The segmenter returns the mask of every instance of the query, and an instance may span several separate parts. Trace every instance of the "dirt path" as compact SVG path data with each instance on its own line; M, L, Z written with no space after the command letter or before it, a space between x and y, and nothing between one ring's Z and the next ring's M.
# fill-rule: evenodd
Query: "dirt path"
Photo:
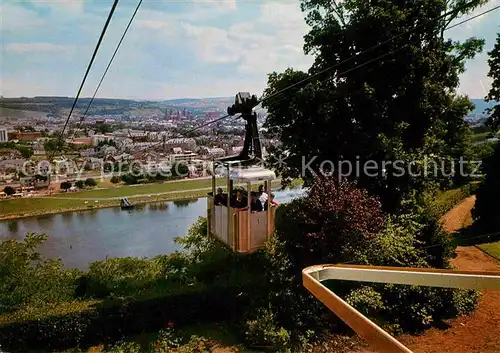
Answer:
M466 223L470 220L470 215L471 211L475 204L476 196L470 196L463 201L443 216L441 220L444 230L449 233L453 233L463 228Z
M421 336L415 336L405 335L398 338L401 342L415 353L439 353L443 352L454 353L500 353L500 291L483 291L478 308L470 315L457 318L447 322L451 327L443 330L435 328L428 330ZM500 271L500 263L473 246L458 247L456 251L457 257L451 262L457 269L468 270ZM470 218L470 213L475 201L475 195L468 198L446 214L442 219L444 229L451 234L461 229ZM362 353L376 353L365 350Z

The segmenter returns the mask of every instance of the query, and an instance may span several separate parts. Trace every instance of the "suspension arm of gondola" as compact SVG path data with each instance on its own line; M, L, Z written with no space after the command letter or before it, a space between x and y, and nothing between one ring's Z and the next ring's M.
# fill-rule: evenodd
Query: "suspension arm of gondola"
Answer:
M235 103L227 109L228 115L233 116L237 114L246 121L245 130L245 138L243 148L239 154L218 159L218 163L225 164L238 162L241 166L257 164L262 160L262 151L258 133L257 120L257 114L253 110L259 103L258 99L255 95L251 95L247 92L239 92L235 98Z

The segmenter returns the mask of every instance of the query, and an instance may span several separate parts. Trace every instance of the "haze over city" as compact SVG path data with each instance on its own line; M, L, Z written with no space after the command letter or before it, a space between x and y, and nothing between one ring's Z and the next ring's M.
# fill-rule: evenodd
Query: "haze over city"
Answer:
M303 37L309 29L304 20L298 1L261 1L211 0L207 1L145 1L129 31L97 96L98 97L136 99L168 99L172 98L232 96L239 91L248 91L260 95L266 84L267 74L273 71L281 72L289 66L307 71L314 59L303 54ZM75 96L111 5L111 1L82 0L68 1L5 1L1 6L2 20L2 84L0 94L5 97L28 96ZM445 34L457 41L473 36L484 38L486 42L483 52L467 63L459 91L473 98L483 98L490 87L491 81L486 75L488 69L486 54L493 46L498 23L498 13L492 12L463 25L453 28ZM136 5L135 1L123 0L117 8L81 96L91 96ZM493 0L457 22L498 5L500 0Z

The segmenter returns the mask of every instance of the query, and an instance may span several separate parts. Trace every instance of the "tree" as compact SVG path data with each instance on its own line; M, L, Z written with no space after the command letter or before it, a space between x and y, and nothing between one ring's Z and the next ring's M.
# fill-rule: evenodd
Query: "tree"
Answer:
M64 181L66 182L61 182L60 187L61 189L66 191L72 187L72 183L70 182Z
M269 96L294 83L296 87L263 102L269 113L266 124L271 134L278 134L283 145L271 152L271 158L278 160L280 151L288 151L285 163L277 166L277 172L286 178L304 177L307 185L311 183L324 161L332 161L336 167L334 173L339 174L337 161L349 161L352 166L361 165L361 173L349 172L348 179L357 181L359 186L367 189L371 194L379 196L385 210L395 212L412 192L425 187L423 178L409 175L397 176L394 165L388 165L382 173L382 162L387 161L402 161L406 169L414 161L420 165L425 157L433 155L436 160L449 160L440 170L451 169L451 161L466 151L468 126L463 118L472 107L468 99L455 93L466 60L472 58L482 48L484 41L474 38L461 43L445 39L443 33L451 20L471 11L483 1L478 0L468 9L458 9L464 1L427 0L417 1L387 1L369 2L358 0L335 2L323 0L302 0L302 9L307 12L306 21L312 28L305 38L304 52L315 55L315 61L308 73L289 69L280 74L275 72L269 75L265 96ZM388 43L352 59L356 55L415 27L415 23L427 23L411 35L402 35ZM364 172L363 167L367 161L374 161L379 168L375 177ZM428 23L431 19L453 8L457 9L454 15L444 20ZM453 178L439 172L435 177L441 183ZM317 74L307 83L298 83Z
M493 153L486 157L483 161L482 169L485 175L484 179L477 191L475 206L473 210L473 218L476 226L484 232L496 232L500 231L500 215L496 208L500 194L500 144L495 144ZM498 32L495 47L488 53L489 57L488 63L490 68L488 76L492 78L492 86L486 98L487 101L498 102L493 108L488 110L490 114L487 123L493 131L497 131L500 126L500 34Z
M97 127L97 131L101 134L105 134L112 131L111 128L112 127L108 124L99 124Z
M98 183L94 180L96 179L91 178L87 178L85 181L85 185L91 187L95 187L97 184Z
M22 157L26 159L30 158L33 154L33 149L27 146L24 146L20 145L15 148L21 153Z
M48 260L41 258L37 248L47 239L46 235L29 233L23 241L5 240L0 241L0 313L9 312L32 305L33 308L42 305L70 300L74 292L76 272L64 270L60 259L56 260Z
M7 187L4 187L3 192L8 196L10 196L16 193L16 191L13 187L9 186L5 186Z
M472 212L475 226L477 226L482 232L491 233L500 231L500 214L498 211L497 206L500 195L500 144L497 143L494 150L494 153L483 161L483 171L485 177L478 189L476 193L476 200L474 208Z
M490 113L487 123L496 133L500 125L500 33L497 33L496 43L493 49L488 53L489 57L488 63L489 65L489 71L488 76L492 78L492 86L486 98L486 101L490 102L496 102L496 105L492 108L488 109L488 113Z
M189 174L189 170L188 165L184 162L174 162L171 167L171 173L174 178L183 178L188 176Z
M49 139L44 142L44 148L46 152L51 152L49 153L56 152L60 152L64 151L65 147L65 143L61 139L55 138L53 139Z
M83 189L85 186L85 184L83 180L78 180L75 182L75 186L79 188L79 189Z
M127 185L133 185L138 184L141 177L134 173L127 173L120 176L121 180Z
M112 176L110 180L111 183L116 184L120 182L120 178L117 176Z

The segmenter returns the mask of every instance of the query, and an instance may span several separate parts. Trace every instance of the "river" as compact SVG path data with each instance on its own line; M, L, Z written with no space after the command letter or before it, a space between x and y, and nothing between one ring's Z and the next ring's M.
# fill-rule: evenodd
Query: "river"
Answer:
M182 248L173 241L175 237L186 235L191 225L200 217L206 217L207 198L198 199L138 205L136 209L124 211L117 207L40 216L0 222L0 240L12 239L21 240L30 232L47 234L48 240L40 247L40 252L44 257L53 258L60 258L66 268L75 268L86 270L90 262L116 257L150 257L160 254L167 254ZM303 193L302 188L275 192L275 199L280 203L287 202Z

